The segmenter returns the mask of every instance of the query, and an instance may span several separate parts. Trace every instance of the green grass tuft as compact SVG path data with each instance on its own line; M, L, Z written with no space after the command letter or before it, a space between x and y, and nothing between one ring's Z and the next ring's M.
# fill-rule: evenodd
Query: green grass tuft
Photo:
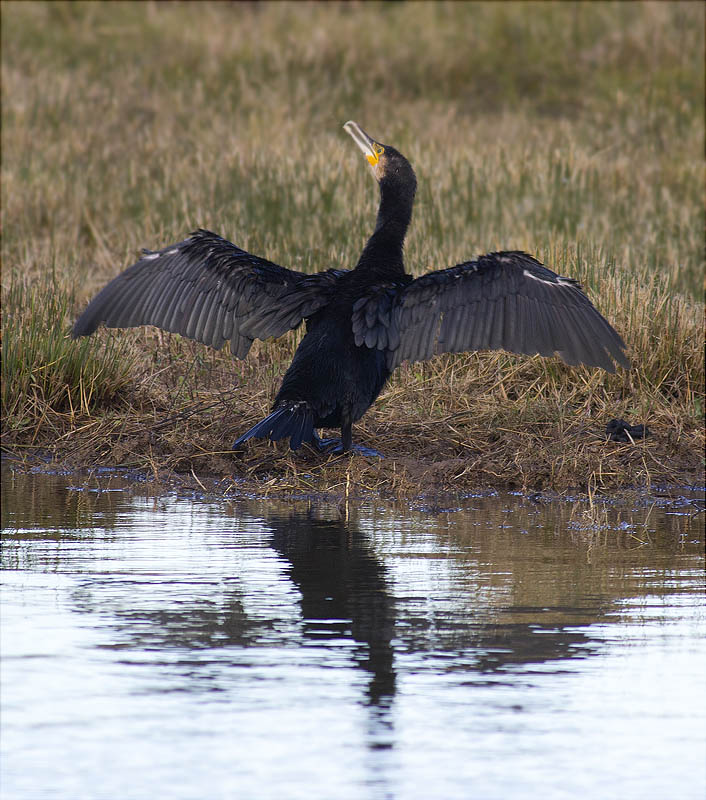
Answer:
M2 367L2 414L5 433L13 435L33 435L44 425L51 425L51 417L58 414L71 417L88 415L102 405L110 403L130 383L132 362L125 347L112 338L103 340L86 338L76 342L69 337L70 322L75 304L73 293L50 280L29 286L16 279L10 285L5 295L3 306Z

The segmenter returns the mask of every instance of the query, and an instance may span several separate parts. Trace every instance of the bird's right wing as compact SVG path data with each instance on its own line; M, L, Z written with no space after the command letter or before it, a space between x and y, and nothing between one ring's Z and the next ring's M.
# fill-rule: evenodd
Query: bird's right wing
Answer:
M154 252L146 251L141 259L118 276L96 295L74 325L72 335L76 337L91 334L102 322L108 327L125 328L148 324L180 334L219 350L227 340L235 357L245 358L255 338L277 337L293 328L328 302L343 271L331 270L310 275L287 269L241 249L214 233L199 229L183 241Z
M601 367L614 373L613 359L623 366L629 367L621 337L593 306L576 281L558 275L524 252L513 251L492 253L447 269L427 273L404 286L376 285L354 304L352 324L356 344L386 351L387 366L392 369L404 361L426 360L437 353L503 349L515 353L553 355L556 351L567 363Z

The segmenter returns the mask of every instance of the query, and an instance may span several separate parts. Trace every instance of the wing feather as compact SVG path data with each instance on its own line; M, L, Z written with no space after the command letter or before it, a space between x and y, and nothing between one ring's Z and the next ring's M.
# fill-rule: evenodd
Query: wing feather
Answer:
M567 323L565 310L560 308L553 308L553 318L552 323L553 329L557 334L557 340L561 342L561 349L557 349L560 355L567 364L574 366L582 362L587 363L591 360L590 354L586 353L583 349L578 339L575 326Z
M502 337L506 345L506 349L511 352L516 352L519 345L517 334L517 311L516 296L511 294L504 297L504 329Z
M179 309L182 286L181 282L176 280L172 282L164 281L159 282L159 294L155 299L155 325L166 330L172 330L173 320Z
M537 292L537 296L533 298L534 312L531 319L531 326L532 334L528 341L528 349L545 357L551 356L561 348L561 343L566 341L567 335L560 320L557 315L557 310L550 301L547 288L540 286Z
M473 302L463 306L459 310L458 314L459 326L455 333L454 342L454 352L462 352L467 349L473 349L472 344L475 340L476 336L476 329L482 326L483 323L478 302Z
M524 252L513 251L492 253L447 269L428 273L407 284L385 289L390 308L381 314L381 287L375 285L355 304L352 324L356 343L386 351L388 368L392 369L405 360L424 360L436 353L469 350L503 349L513 352L548 356L557 353L568 363L595 366L614 372L613 361L629 368L623 340L596 309L575 281L558 275Z
M476 340L478 344L476 349L483 350L489 349L490 343L490 334L493 316L495 312L496 302L494 299L489 299L482 307L481 324L476 332Z
M244 357L254 339L282 335L328 303L344 270L330 270L312 275L287 269L243 250L214 233L200 229L183 241L155 252L145 251L141 259L118 276L99 292L75 323L72 332L74 337L89 335L102 323L109 327L132 327L140 325L154 325L168 331L178 333L218 349L229 339L235 356Z
M505 342L504 330L505 298L501 296L495 302L495 309L491 319L489 340L488 343L488 348L492 350L503 349Z
M614 371L614 366L604 346L600 344L595 334L594 329L591 323L591 319L587 313L585 308L581 308L577 313L577 331L586 348L593 354L593 362L592 366L598 366L603 368L610 372Z

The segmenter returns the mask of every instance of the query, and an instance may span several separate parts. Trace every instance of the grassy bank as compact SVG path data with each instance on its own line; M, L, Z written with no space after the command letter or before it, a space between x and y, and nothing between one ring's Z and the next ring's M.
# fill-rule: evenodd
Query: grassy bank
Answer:
M563 489L699 480L703 469L703 7L699 4L200 4L6 4L2 4L3 446L16 452L39 448L69 465L108 464L229 476L242 485L301 491L350 487L404 493L428 489L507 485ZM155 330L107 332L77 344L65 338L73 315L103 283L134 261L140 246L159 247L202 225L283 265L310 271L353 264L373 223L377 199L374 181L340 125L350 117L409 156L419 176L418 201L406 251L409 270L419 274L494 249L525 248L559 272L580 279L597 306L624 336L634 368L615 375L499 353L467 354L402 367L353 435L387 454L385 461L328 458L256 442L240 460L226 451L233 439L266 412L300 334L257 345L245 362ZM604 442L603 429L614 416L648 424L654 436L633 446Z

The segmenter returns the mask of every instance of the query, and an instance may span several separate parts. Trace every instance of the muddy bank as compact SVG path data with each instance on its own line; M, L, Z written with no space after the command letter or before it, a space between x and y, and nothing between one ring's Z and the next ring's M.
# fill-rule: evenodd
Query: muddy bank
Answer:
M651 437L631 443L610 442L598 426L582 427L569 432L536 430L472 431L462 443L441 425L422 436L398 425L394 436L384 429L374 412L357 441L383 451L385 458L350 455L323 455L306 446L294 453L283 444L254 441L239 455L223 446L233 437L233 426L222 417L180 419L162 425L120 416L90 420L39 446L6 444L2 450L19 466L44 470L119 470L169 489L195 490L217 495L298 496L314 494L337 499L376 496L387 500L498 490L518 490L528 494L611 493L631 489L649 490L654 485L694 486L704 484L702 451L696 435L676 437L651 422Z
M227 353L210 353L207 361L199 345L148 331L119 337L130 347L131 372L128 384L108 400L79 408L67 402L36 403L21 416L3 420L2 452L72 470L105 467L136 470L162 481L224 481L235 489L260 495L322 493L337 496L415 497L420 494L512 489L524 491L607 492L656 484L687 485L704 483L704 422L685 401L643 403L622 382L635 380L634 371L606 376L594 371L569 368L550 360L514 358L505 354L469 355L399 368L377 402L354 428L354 441L383 453L383 459L358 455L323 455L306 446L293 453L284 442L248 441L240 453L231 452L232 441L265 416L297 341L285 340L259 345L245 362L234 361ZM649 426L651 436L628 443L608 440L605 427L615 418Z

